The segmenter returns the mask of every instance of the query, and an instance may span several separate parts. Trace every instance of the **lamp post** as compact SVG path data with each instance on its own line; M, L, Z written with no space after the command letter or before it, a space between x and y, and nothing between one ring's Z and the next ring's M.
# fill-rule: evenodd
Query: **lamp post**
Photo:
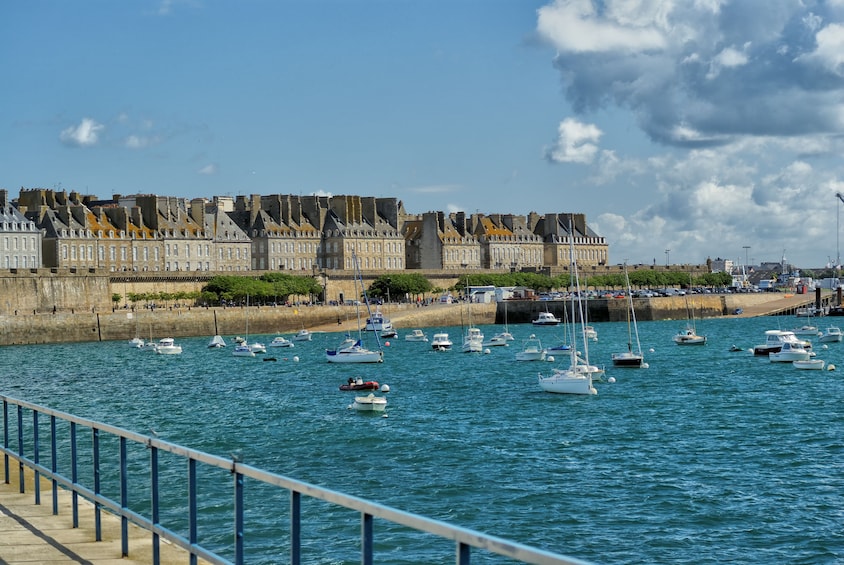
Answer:
M666 257L666 267L668 267L670 263L670 257L669 252L670 254L670 249L666 249L665 251Z
M750 248L751 247L746 245L742 247L745 251L746 259L745 263L745 267L747 267L749 265L748 260L748 253Z

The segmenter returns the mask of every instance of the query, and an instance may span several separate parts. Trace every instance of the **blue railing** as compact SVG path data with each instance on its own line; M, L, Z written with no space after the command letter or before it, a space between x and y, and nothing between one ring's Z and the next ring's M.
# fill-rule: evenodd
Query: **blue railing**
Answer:
M584 564L585 562L402 511L258 469L240 462L236 458L226 459L164 441L156 437L146 436L9 397L0 395L3 401L3 443L5 482L10 483L10 459L18 460L21 493L25 492L24 468L34 471L34 503L41 504L41 480L52 482L52 512L57 515L59 487L70 491L73 527L79 526L79 496L93 503L96 541L102 541L101 512L105 510L120 518L122 555L128 557L129 547L128 525L132 523L151 533L153 564L160 564L160 543L162 539L183 549L189 554L192 565L200 558L214 564L243 564L248 538L244 521L247 478L256 481L263 487L275 487L289 491L289 522L285 531L280 525L277 537L284 537L289 545L289 563L299 565L302 558L302 496L309 497L360 513L360 563L370 565L374 558L375 518L455 543L457 565L469 565L472 548L476 548L520 562L544 565ZM199 543L199 464L231 474L234 490L233 500L227 504L233 524L231 557L227 558ZM161 523L162 491L159 456L163 453L187 461L186 475L177 479L182 493L187 493L183 534ZM102 445L114 446L116 441L119 475L116 481L108 472L115 466L115 461L104 461ZM131 446L149 452L143 463L129 456ZM147 500L130 505L130 488L143 492ZM90 431L91 443L84 442L80 450L80 429ZM49 455L41 445L42 435L49 436ZM117 500L104 494L110 488L118 491ZM149 477L149 482L138 483L139 477ZM11 442L14 434L17 440L16 449ZM10 408L17 416L10 421ZM171 476L173 471L169 464L165 468ZM44 458L49 459L49 466L42 463Z

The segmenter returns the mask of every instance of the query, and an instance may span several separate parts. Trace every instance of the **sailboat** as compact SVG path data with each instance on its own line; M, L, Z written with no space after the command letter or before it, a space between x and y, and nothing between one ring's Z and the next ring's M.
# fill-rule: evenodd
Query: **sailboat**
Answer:
M363 332L362 330L359 301L357 301L356 308L358 331L358 338L353 343L349 344L350 339L347 334L346 340L333 350L326 350L326 358L329 363L376 363L383 362L383 352L380 345L379 334L374 331L373 333L378 344L378 350L375 351L364 348L362 342ZM356 285L359 282L369 318L372 319L369 302L364 288L357 257L353 254L355 281Z
M625 277L627 289L627 299L628 303L627 314L628 332L627 351L625 352L612 354L612 361L614 366L625 367L642 367L647 368L647 364L643 362L643 356L639 339L635 316L635 311L633 305L632 295L626 261L624 267ZM635 333L636 345L636 351L634 352L632 346L632 341L633 333Z
M484 337L479 328L473 326L471 314L471 301L467 301L468 317L468 328L464 336L462 347L462 352L477 353L483 351L483 345ZM467 279L466 286L468 291L468 277Z
M688 299L686 297L686 304L687 314L689 321L685 329L679 331L674 337L674 342L678 345L706 345L706 337L697 334L693 309L689 310Z
M573 246L573 222L570 221L569 234L571 267L570 271L574 279L577 298L571 300L572 347L569 352L570 367L563 369L554 369L551 375L545 377L540 373L538 377L538 384L544 391L552 393L587 395L597 395L597 390L593 387L592 372L582 369L589 366L588 349L588 340L585 330L585 317L581 300L580 286ZM580 324L580 331L583 341L583 357L578 356L576 344L576 330L577 319ZM577 305L578 312L574 311Z
M496 334L487 341L483 343L483 346L508 346L510 341L514 341L515 339L509 330L508 322L507 303L508 302L504 301L504 326L503 331Z
M237 344L232 353L233 356L238 357L255 357L256 353L261 352L266 352L264 346L258 343L252 344L248 344L249 334L249 297L247 294L246 301L246 329L245 338Z

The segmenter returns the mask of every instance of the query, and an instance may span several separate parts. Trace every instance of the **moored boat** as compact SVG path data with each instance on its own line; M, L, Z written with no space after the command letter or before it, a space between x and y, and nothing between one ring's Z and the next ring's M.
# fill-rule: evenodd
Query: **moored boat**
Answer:
M828 343L841 342L844 336L841 329L836 326L828 326L819 336L819 342L824 343Z
M431 343L433 350L438 351L445 351L450 350L453 344L449 337L448 333L435 333Z
M214 335L209 341L207 347L210 349L218 348L222 348L226 347L226 343L223 337L219 335Z
M547 312L539 312L537 319L531 321L534 326L556 326L560 324L561 320L559 319L550 312L546 311Z
M364 381L360 378L355 379L353 378L349 378L347 383L339 386L339 389L343 391L375 390L379 390L379 383L375 381Z
M387 398L376 396L372 393L368 395L355 397L354 402L348 407L360 411L384 411L387 403Z
M155 352L158 354L172 355L173 354L182 354L182 347L174 342L174 338L162 338L158 343L155 348Z
M410 333L405 335L405 341L418 342L428 342L428 338L421 329L415 329Z
M792 361L792 364L795 368L803 370L822 370L825 366L825 361L818 359L808 359L804 360L796 360Z
M277 336L269 343L269 347L287 347L291 348L296 345L291 341L282 336Z

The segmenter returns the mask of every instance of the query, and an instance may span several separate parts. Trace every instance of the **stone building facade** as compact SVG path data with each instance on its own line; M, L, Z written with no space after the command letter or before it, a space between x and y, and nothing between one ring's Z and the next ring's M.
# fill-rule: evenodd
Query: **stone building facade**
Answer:
M0 268L7 269L28 269L41 267L42 257L41 232L37 228L35 223L29 219L18 209L12 205L7 190L0 190Z
M150 194L118 195L108 200L45 189L22 189L16 207L6 205L7 214L19 214L19 222L9 221L6 225L28 226L39 238L36 246L40 254L26 258L38 266L115 271L287 271L310 274L327 271L353 271L356 265L363 271L438 270L531 270L567 266L571 261L569 244L572 240L579 265L608 265L608 247L604 238L591 231L583 214L472 214L435 211L417 215L407 213L402 202L395 198L364 197L353 195L327 196L266 195L188 199Z

